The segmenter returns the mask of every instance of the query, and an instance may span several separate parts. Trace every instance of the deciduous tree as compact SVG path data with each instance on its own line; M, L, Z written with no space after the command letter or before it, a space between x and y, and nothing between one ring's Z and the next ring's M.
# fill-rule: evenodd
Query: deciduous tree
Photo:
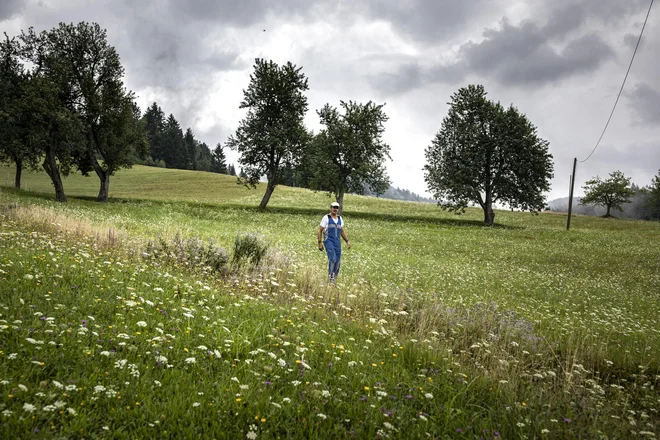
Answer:
M623 211L623 204L629 202L635 193L630 184L631 179L625 177L623 173L617 170L611 173L609 178L605 180L601 180L599 176L587 181L583 187L585 194L580 200L580 205L588 205L601 206L605 207L607 211L604 217L611 217L611 209Z
M76 156L77 167L85 174L93 169L100 180L99 201L108 201L109 179L118 169L131 167L135 150L145 148L146 144L137 131L133 111L133 93L125 89L123 83L124 69L115 48L108 43L106 32L96 23L81 22L76 25L60 23L58 27L37 35L32 29L21 35L25 42L34 47L32 61L38 64L42 73L57 86L60 98L67 108L75 114L83 125L86 151Z
M327 104L317 112L324 127L314 139L313 147L315 176L311 179L312 189L325 190L333 194L340 205L340 211L343 210L343 199L346 192L363 194L366 186L377 194L382 194L390 185L383 162L389 157L390 146L383 141L384 124L388 119L383 109L383 105L378 105L370 101L365 104L340 101L343 112Z
M10 39L5 33L5 40L0 43L0 93L0 162L13 162L16 168L14 186L20 190L22 172L24 168L37 170L40 157L40 153L32 141L35 134L30 127L30 119L34 116L26 104L28 103L29 77L20 60L20 48L18 42L15 38Z
M266 207L272 194L280 179L280 175L285 164L292 161L305 146L307 138L303 120L308 107L307 99L304 93L308 88L308 82L301 69L289 62L281 66L272 61L256 59L248 87L244 92L244 98L240 105L241 109L247 109L247 114L241 122L235 134L229 138L227 145L240 154L239 161L248 178L239 178L239 182L254 188L261 177L265 175L267 180L266 191L260 204L261 210Z
M484 212L484 223L491 226L494 222L493 204L499 203L523 210L540 211L545 205L544 192L549 190L553 171L552 157L548 151L548 142L538 137L536 127L513 105L506 109L486 98L486 93L482 85L471 85L460 89L452 95L448 114L443 120L441 128L426 151L425 179L430 191L443 208L460 213L471 203L479 204Z

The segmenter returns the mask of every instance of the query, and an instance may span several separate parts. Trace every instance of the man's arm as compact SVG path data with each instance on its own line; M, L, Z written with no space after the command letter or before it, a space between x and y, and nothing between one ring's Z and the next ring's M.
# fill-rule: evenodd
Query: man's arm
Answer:
M351 248L351 244L349 240L348 239L343 227L342 227L341 231L341 235L342 237L345 241L346 242L349 249Z
M318 246L319 250L323 250L322 236L324 229L323 227L319 226L317 233L318 242Z

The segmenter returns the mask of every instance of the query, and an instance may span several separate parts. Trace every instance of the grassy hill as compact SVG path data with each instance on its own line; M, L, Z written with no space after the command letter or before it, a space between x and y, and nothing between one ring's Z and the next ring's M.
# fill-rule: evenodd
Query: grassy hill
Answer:
M0 356L17 355L0 367L7 388L2 426L25 434L36 428L67 435L123 437L148 436L206 436L223 431L238 436L286 437L353 436L503 438L660 435L660 323L660 223L576 217L567 233L564 215L496 211L496 227L483 228L481 210L471 209L459 217L431 205L347 195L344 216L353 249L345 250L337 288L325 286L325 256L316 249L316 228L330 200L325 194L278 186L265 213L257 209L263 190L247 190L225 175L141 167L118 172L111 180L109 204L97 204L98 179L74 175L63 181L70 203L57 205L46 174L24 174L23 191L0 187L0 247L4 256L0 265L4 328L0 335ZM211 240L230 251L238 233L257 233L269 247L268 263L251 272L238 271L224 278L184 265L139 257L149 241L188 237ZM74 418L42 409L56 401L76 404ZM63 399L58 383L74 380L83 391ZM93 316L98 336L90 337L80 324ZM12 184L13 170L0 167L0 182ZM166 356L171 369L152 366L155 356ZM107 399L109 387L133 403ZM118 346L117 331L130 337ZM34 412L22 408L37 399Z

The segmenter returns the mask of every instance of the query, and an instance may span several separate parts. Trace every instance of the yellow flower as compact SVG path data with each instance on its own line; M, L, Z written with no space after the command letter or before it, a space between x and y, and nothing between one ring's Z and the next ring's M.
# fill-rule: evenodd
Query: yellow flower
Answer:
M369 387L365 386L364 385L364 390L367 391L371 390L370 389Z

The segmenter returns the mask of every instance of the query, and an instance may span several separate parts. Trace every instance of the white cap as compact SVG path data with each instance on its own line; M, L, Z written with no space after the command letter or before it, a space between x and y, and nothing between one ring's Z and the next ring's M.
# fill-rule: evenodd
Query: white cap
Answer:
M332 207L338 207L340 206L338 202L333 202L329 205Z

